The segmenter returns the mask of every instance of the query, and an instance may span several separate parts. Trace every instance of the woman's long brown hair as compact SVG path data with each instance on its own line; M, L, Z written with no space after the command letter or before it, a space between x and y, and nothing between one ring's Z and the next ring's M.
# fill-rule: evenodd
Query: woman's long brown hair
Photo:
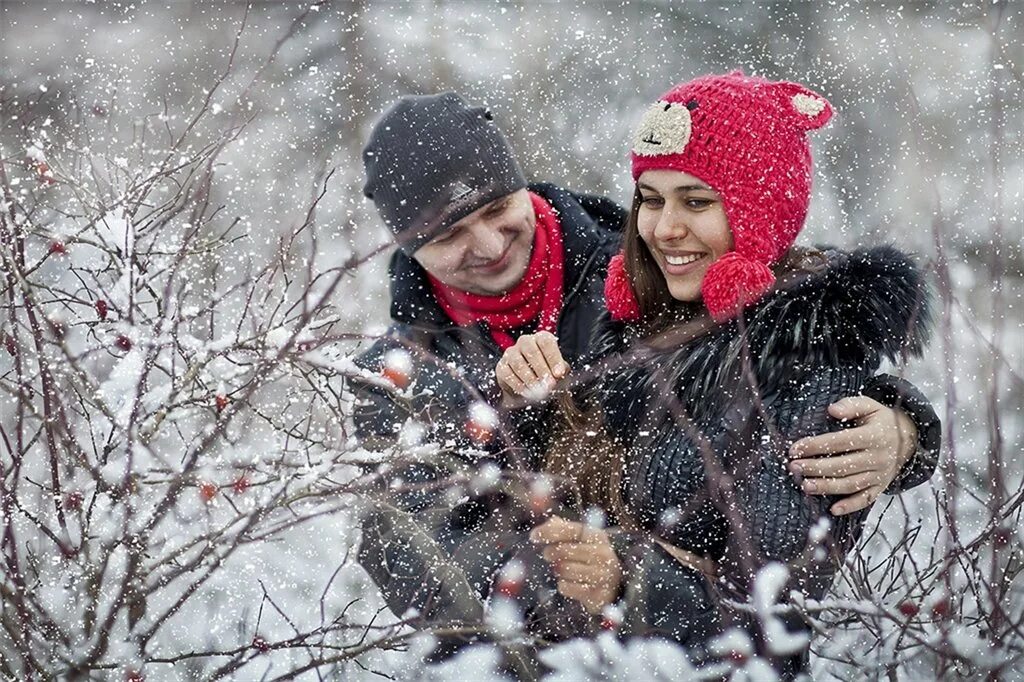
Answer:
M612 520L626 526L631 526L620 492L625 461L625 448L612 439L604 427L602 409L595 395L580 394L580 403L568 392L560 394L556 400L556 422L551 443L545 457L544 472L563 478L577 490L583 508L597 506L604 510ZM680 307L670 294L662 272L640 236L637 221L642 199L639 189L635 189L632 203L623 228L623 249L625 262L641 312L640 337L648 337L680 319Z
M564 391L556 397L556 423L551 444L545 456L544 471L567 480L578 491L582 509L597 505L622 526L632 526L621 496L621 487L626 454L623 446L612 439L603 425L603 413L598 398L592 392L584 391L575 397ZM716 326L702 305L681 303L672 298L660 268L640 236L637 222L642 196L637 188L623 230L623 249L625 262L642 315L636 330L641 343L652 349L665 349L678 347L706 333ZM797 280L824 267L827 260L819 250L794 247L773 267L777 280L776 288L784 288Z

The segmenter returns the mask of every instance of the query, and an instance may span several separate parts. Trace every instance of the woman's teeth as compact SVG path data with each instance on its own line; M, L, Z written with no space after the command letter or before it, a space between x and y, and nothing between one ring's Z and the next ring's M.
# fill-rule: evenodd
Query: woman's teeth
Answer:
M666 255L665 257L668 264L673 265L684 265L695 261L703 257L703 254L692 254L694 255L680 256L674 256Z

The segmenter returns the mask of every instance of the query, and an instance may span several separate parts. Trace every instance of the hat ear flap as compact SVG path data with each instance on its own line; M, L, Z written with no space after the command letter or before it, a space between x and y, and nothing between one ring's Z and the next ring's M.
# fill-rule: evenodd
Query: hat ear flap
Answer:
M619 252L610 261L604 290L606 307L612 319L616 321L634 322L640 318L641 313L632 284L630 276L626 269L624 252Z
M824 126L831 118L834 112L831 104L822 96L799 84L786 82L777 83L777 89L783 101L783 107L790 112L799 129L806 131L818 129Z

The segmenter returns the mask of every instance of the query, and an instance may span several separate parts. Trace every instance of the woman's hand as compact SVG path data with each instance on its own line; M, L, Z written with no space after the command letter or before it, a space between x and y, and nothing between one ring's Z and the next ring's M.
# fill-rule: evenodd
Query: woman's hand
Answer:
M506 350L496 366L495 372L498 385L506 396L519 396L531 399L543 399L558 380L564 378L569 372L570 368L563 358L558 345L558 338L549 332L544 331L521 336L514 345Z
M802 439L793 444L790 450L789 472L802 477L802 488L807 494L848 496L831 506L833 515L844 515L868 507L894 480L916 449L918 433L913 421L904 412L887 407L870 398L858 396L845 398L829 406L829 414L838 419L857 422L857 427Z
M600 614L604 607L614 602L618 596L623 576L621 564L612 546L608 532L555 516L532 530L529 536L532 542L545 545L542 555L549 563L558 580L558 590L565 597L577 600L592 614Z

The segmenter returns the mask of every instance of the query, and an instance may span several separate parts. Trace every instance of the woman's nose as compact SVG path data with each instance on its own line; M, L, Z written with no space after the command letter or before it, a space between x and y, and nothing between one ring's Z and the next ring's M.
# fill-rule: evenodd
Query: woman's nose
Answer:
M659 240L664 241L668 241L685 238L689 233L689 229L684 215L677 211L666 209L663 210L655 229L655 237Z

